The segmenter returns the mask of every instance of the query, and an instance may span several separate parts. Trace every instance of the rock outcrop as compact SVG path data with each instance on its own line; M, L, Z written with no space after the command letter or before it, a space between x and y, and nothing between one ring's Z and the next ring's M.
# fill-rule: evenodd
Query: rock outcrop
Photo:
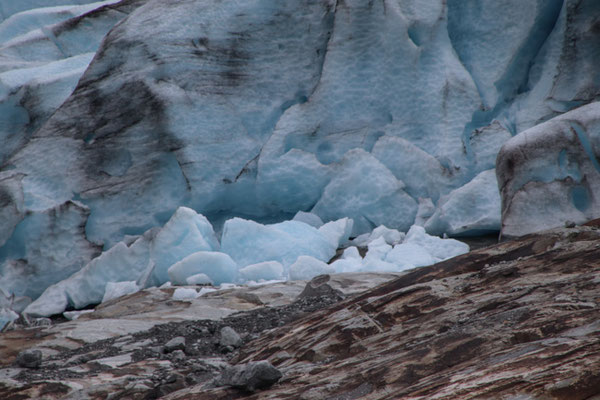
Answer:
M589 399L600 394L600 336L598 288L600 284L600 231L595 225L557 229L476 250L429 267L418 268L396 276L360 275L333 275L326 284L346 298L299 296L306 284L293 282L214 293L187 301L172 301L172 289L150 289L109 302L74 321L8 331L0 335L0 395L3 399L34 398L55 399L82 396L92 399L118 398L215 399L247 398L256 399L403 399L521 398L526 399ZM247 388L239 378L224 379L270 362L273 378ZM244 340L241 348L223 353L219 341L222 327L233 327ZM28 349L40 349L44 357L38 368L25 368L16 364L17 354ZM165 345L176 338L178 349L165 352ZM311 287L321 286L326 278L318 277ZM234 310L247 310L231 315Z

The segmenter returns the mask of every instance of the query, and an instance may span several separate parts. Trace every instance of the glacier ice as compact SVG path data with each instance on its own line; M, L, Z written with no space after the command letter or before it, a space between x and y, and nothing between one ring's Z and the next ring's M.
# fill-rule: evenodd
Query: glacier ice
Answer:
M94 312L96 310L90 309L92 310L87 310L67 311L63 312L63 316L69 320L75 320L79 318L80 316Z
M475 0L403 0L391 2L315 0L229 2L138 0L95 2L80 0L0 0L0 220L0 288L34 299L48 286L68 278L111 250L148 246L148 252L133 264L138 286L164 283L171 265L198 251L222 251L216 239L201 233L206 243L196 247L179 241L164 225L182 205L202 214L219 230L225 221L223 240L239 268L266 261L281 261L285 273L301 254L328 261L335 252L336 232L342 226L327 224L347 217L353 220L351 235L368 247L373 228L381 225L402 232L417 223L430 233L469 234L501 228L491 173L500 146L508 151L498 159L519 163L516 147L528 153L524 167L511 172L507 161L497 172L502 193L503 231L508 236L570 220L597 217L594 173L585 162L586 157L595 169L594 107L578 112L600 96L597 17L600 5L596 0L549 0L480 2ZM246 256L232 217L256 221L263 228L245 224L244 229L263 234L259 248L268 249L269 234L284 237L311 236L310 254L249 251ZM528 129L550 132L545 140L553 141L555 127L566 112L574 117L571 138L557 141L567 146L550 158L516 139ZM337 261L341 269L396 268L382 254L387 247L372 244L373 254L359 265L348 258ZM72 297L56 287L51 291L62 304L84 303L76 289ZM103 280L99 265L82 273ZM466 212L468 202L475 202L475 214ZM198 226L186 240L195 240Z
M296 261L289 267L289 276L291 280L309 280L316 276L324 274L331 274L336 272L335 268L322 261L311 256L303 255L298 257Z
M176 288L174 291L172 296L173 300L187 300L194 299L200 296L200 294L195 290L197 289L189 288Z
M4 308L0 308L0 332L9 324L19 318L19 315L14 311L12 309L3 307Z
M324 262L328 261L334 256L339 244L332 242L331 238L315 228L302 222L294 221L285 221L281 223L269 225L263 225L256 222L235 217L224 224L221 242L221 251L230 255L238 265L245 266L267 261L276 261L288 267L295 262L298 257L304 255L313 257ZM347 238L338 237L338 240Z
M354 220L353 231L354 235L369 231L376 226L387 223L402 230L408 229L414 220L417 208L416 202L403 191L404 185L384 166L375 157L361 149L355 149L349 151L341 161L339 168L336 174L325 188L322 196L312 209L313 213L328 221L341 218L348 217Z
M316 215L312 213L302 211L298 211L295 215L292 220L295 221L303 222L314 227L318 229L319 228L324 224L322 220Z
M413 225L409 230L403 243L412 243L417 244L422 247L433 257L436 262L445 260L467 252L469 251L469 247L467 244L454 239L445 239L435 236L428 235L423 227Z
M150 252L150 256L155 264L153 275L158 282L163 282L168 281L168 268L178 261L187 256L200 251L218 251L220 247L212 226L208 220L202 215L186 207L180 207L169 220L152 241Z
M331 221L325 224L321 225L318 229L319 232L328 239L331 244L337 248L342 247L347 243L350 237L353 230L354 223L353 219L345 217L334 221Z
M425 248L415 243L402 243L393 247L385 256L385 261L394 264L402 265L406 268L420 267L434 264L436 260Z
M11 155L30 140L33 134L72 93L85 70L91 61L105 34L132 9L133 3L127 4L115 0L95 2L82 0L74 1L49 1L43 2L13 1L7 0L0 7L0 140L3 144L0 148L0 164L6 162Z
M444 234L453 235L476 234L483 234L497 231L497 227L500 223L500 196L497 189L498 185L495 170L491 169L480 173L470 182L446 195L440 200L440 204L433 214L427 221L424 226L427 232L439 235Z
M207 275L203 273L199 273L188 277L186 279L186 284L191 285L213 285L214 283L211 278Z
M253 281L258 282L262 280L266 281L273 280L281 280L284 276L284 267L280 262L274 261L268 261L246 266L240 269L239 273L242 281Z
M128 294L132 294L138 292L141 288L137 285L136 281L123 281L119 282L107 282L104 294L101 302L103 303L111 300Z
M193 253L218 249L219 245L211 225L204 217L185 207L180 207L160 230L151 229L141 236L133 239L133 243L120 242L92 260L85 266L68 277L54 280L55 284L48 287L24 312L34 315L51 315L61 312L56 309L66 309L69 305L78 308L101 302L104 295L106 284L110 282L135 281L142 287L161 284L169 280L168 271L169 267Z
M0 289L18 296L26 296L36 299L46 287L67 278L82 268L88 260L93 258L100 253L99 247L85 240L84 229L86 219L90 212L89 208L78 202L69 201L56 207L51 208L39 213L21 214L21 219L13 228L13 233L0 249L0 257L6 261L0 265Z
M348 237L352 228L352 219L345 218L325 224L318 229L303 222L291 221L267 225L238 218L226 220L219 244L211 224L205 217L186 207L180 207L161 229L152 228L140 236L132 236L105 251L71 276L50 286L31 304L26 303L18 310L33 316L48 316L61 313L70 307L78 309L152 286L169 285L219 285L223 288L241 283L273 281L285 279L310 279L316 275L340 272L383 271L394 272L425 265L468 251L468 246L452 239L442 239L430 236L420 227L413 226L407 234L381 226L367 234L363 242L367 249L364 260L357 246L347 246L340 258L328 265L338 248L348 245ZM175 297L181 299L199 296L195 291L177 289ZM166 265L166 276L156 271ZM16 308L7 303L5 309Z
M600 182L600 163L597 156L600 152L600 102L595 102L571 111L524 131L507 142L501 150L498 159L497 173L502 201L502 234L506 236L517 236L562 225L567 221L581 223L594 218L600 215L600 204L594 194ZM540 218L539 209L545 210L544 217Z
M209 277L212 282L217 285L229 282L234 282L236 279L238 268L237 264L233 261L229 255L220 252L200 251L190 255L172 265L168 270L169 280L176 285L183 285L187 284L187 279L195 275L204 274Z

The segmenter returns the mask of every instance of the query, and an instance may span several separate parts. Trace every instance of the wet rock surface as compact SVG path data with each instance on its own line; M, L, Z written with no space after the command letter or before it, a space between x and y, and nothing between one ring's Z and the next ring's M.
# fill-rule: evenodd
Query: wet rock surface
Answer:
M240 398L265 399L461 399L466 398L587 399L600 394L600 309L600 264L600 230L593 225L552 230L483 248L435 265L412 270L398 276L370 274L331 275L326 284L346 297L299 297L305 288L319 286L322 276L309 284L296 282L212 293L187 302L160 301L157 293L148 291L114 300L73 321L7 331L0 335L0 399L42 398L46 399L77 398L110 399L225 399ZM41 350L43 358L39 369L24 368L15 361L18 353L29 348ZM222 330L229 326L242 340L241 347L223 353ZM208 310L208 302L231 305L232 313L204 319L200 310ZM105 334L83 340L76 330L96 321L102 322ZM180 310L197 310L196 319ZM167 353L168 343L176 345ZM139 318L133 327L133 314ZM178 315L182 320L168 320Z

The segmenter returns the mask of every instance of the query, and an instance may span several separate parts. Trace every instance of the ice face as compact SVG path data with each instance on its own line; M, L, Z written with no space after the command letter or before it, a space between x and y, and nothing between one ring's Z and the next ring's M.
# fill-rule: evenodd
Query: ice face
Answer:
M0 264L0 289L18 296L27 296L35 299L42 293L45 288L66 278L78 271L91 259L99 254L99 247L86 240L83 233L86 219L89 214L89 209L80 203L69 201L59 206L49 209L44 212L22 215L20 221L14 226L12 234L0 250L0 259L6 260Z
M131 5L119 5L117 0L94 2L81 0L75 1L23 1L15 2L7 0L0 4L0 141L0 164L5 163L12 154L27 143L32 135L73 92L79 79L91 61L104 35L131 10Z
M408 229L414 220L417 208L416 202L403 191L404 184L399 180L373 156L361 149L356 149L348 152L340 164L337 174L325 188L322 197L311 211L325 220L332 220L345 217L354 219L353 236L371 230L376 226L385 223L404 230Z
M498 149L510 138L599 97L598 1L517 1L403 0L395 2L313 0L228 2L140 0L93 3L79 0L0 0L0 217L0 288L35 297L47 286L88 265L101 250L108 251L126 238L162 227L181 205L202 213L211 221L226 221L236 216L264 223L281 222L300 212L298 219L320 228L320 221L353 218L352 234L367 239L377 225L405 232L416 222L433 232L467 234L500 228L494 194L490 174ZM575 151L574 142L555 156L566 172L541 172L547 156L527 163L533 173L519 170L513 181L508 167L501 167L506 232L520 233L519 215L555 223L545 212L578 221L596 214L594 177L580 178L573 161L594 153L593 139L587 145L583 133L594 131L583 122L573 128L584 149ZM328 262L338 232L345 234L348 226L324 225L321 232L292 224L266 228L229 222L223 240L239 268L265 261L278 261L287 269L302 254ZM148 239L150 255L140 282L157 284L168 279L168 267L198 251L221 251L212 239L198 247L181 244L165 229L161 237ZM260 235L259 251L244 252L243 228ZM277 252L268 247L270 234L301 249ZM369 265L391 270L397 267L383 259L369 256ZM468 202L477 204L475 216L465 212ZM308 251L296 237L311 237ZM544 190L553 200L544 204Z

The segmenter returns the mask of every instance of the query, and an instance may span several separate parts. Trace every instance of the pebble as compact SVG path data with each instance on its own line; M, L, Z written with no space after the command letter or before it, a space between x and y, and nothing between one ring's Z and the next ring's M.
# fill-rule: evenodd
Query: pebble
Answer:
M174 338L167 342L164 346L164 351L165 353L169 353L173 352L177 350L181 350L181 351L185 350L186 345L185 344L185 338L180 336Z

